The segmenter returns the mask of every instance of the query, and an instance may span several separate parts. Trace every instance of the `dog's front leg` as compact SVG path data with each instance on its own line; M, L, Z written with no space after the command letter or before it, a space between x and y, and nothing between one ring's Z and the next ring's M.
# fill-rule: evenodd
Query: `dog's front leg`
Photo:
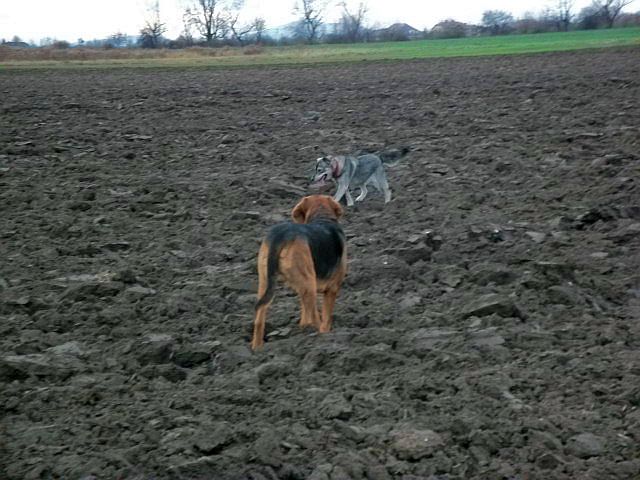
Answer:
M339 184L337 189L336 192L333 197L335 201L339 203L341 199L345 194L346 193L348 193L348 189L343 185Z
M340 185L339 185L337 190L333 198L337 202L339 202L342 197L346 195L347 205L352 207L354 203L350 193L348 189L348 186L342 184Z

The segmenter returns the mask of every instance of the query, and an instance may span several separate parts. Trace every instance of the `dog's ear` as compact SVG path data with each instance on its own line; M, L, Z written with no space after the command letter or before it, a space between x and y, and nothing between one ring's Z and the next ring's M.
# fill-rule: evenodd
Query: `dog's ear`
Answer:
M295 223L305 223L308 206L308 197L304 197L293 209L291 213L292 218Z
M329 197L330 203L333 210L337 219L341 219L344 214L344 211L342 206L336 201L333 198Z

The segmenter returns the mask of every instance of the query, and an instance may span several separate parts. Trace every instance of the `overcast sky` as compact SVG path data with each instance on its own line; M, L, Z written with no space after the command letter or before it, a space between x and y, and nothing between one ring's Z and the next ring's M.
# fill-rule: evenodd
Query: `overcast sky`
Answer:
M46 37L72 41L82 38L86 40L107 37L117 32L136 36L144 23L151 1L147 0L0 0L0 37L9 40L16 34L24 40L37 42ZM538 12L546 7L556 4L556 0L368 0L369 13L368 18L369 23L385 26L397 22L405 22L419 29L430 28L439 21L450 18L470 23L479 23L483 12L490 9L507 10L517 17L527 12ZM247 18L264 17L269 28L285 24L296 19L292 12L296 0L246 0L243 15ZM182 13L189 0L160 0L160 18L168 27L167 37L174 38L180 34ZM336 6L339 0L330 0L327 16L328 21L338 17L340 8ZM574 0L575 11L589 4L591 0ZM356 5L358 0L350 0L347 4ZM634 10L635 3L627 9Z

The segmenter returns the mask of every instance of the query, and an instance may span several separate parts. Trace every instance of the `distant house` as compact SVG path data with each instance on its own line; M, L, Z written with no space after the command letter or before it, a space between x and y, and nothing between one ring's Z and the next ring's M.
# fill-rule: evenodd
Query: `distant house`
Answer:
M478 26L456 21L452 19L448 19L437 24L431 29L430 34L431 38L459 38L478 35L479 33L479 28Z
M374 30L371 33L371 39L377 41L397 41L412 40L422 38L423 35L421 31L405 23L395 23L388 27Z
M30 46L28 43L20 41L10 41L8 42L3 42L2 45L4 46L22 48L30 48Z

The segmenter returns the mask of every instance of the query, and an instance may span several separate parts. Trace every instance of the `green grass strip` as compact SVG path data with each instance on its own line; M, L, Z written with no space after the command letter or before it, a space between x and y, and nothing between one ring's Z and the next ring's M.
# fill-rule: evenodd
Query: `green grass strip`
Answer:
M226 48L213 55L204 54L207 51L180 50L148 51L149 59L139 49L131 58L117 59L55 60L8 60L0 62L0 71L40 68L113 68L132 67L165 68L268 66L281 65L303 65L329 63L348 63L362 61L396 60L453 57L508 55L631 46L640 46L640 28L620 28L614 29L503 36L397 42L275 47L259 48L258 53L238 48Z

